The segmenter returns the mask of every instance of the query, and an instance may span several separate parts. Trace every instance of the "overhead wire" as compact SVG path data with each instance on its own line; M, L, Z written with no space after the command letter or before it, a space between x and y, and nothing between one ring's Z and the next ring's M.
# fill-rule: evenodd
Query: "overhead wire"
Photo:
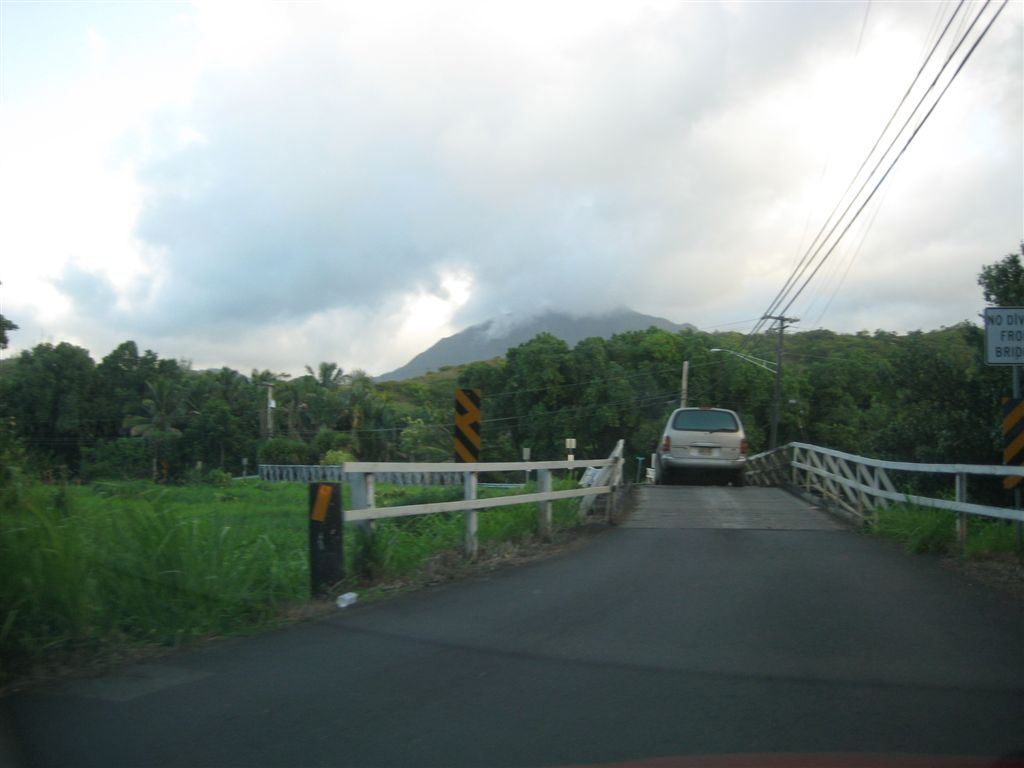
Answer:
M847 217L872 181L897 143L926 101L985 12L991 1L987 0L972 20L913 109L842 212L829 229L830 222L884 137L950 26L963 4L961 0L943 29L907 91L837 205L814 240L818 245L809 249L799 268L792 273L761 319L748 334L748 339L760 330L769 315L786 313L821 269L906 151L1001 13L1009 0L1004 0L962 58L953 73L888 166L852 215ZM829 248L821 255L823 250L845 219L845 224ZM808 269L817 261L808 276ZM828 233L821 237L827 227ZM802 281L799 288L793 289Z
M847 197L909 97L964 4L966 0L959 0L937 39L929 51L902 97L842 194L810 244L807 250L782 287L748 335L753 336L764 327L766 315L778 314L778 309L788 293L806 272L813 260L849 209L849 205L830 230L829 225ZM822 236L827 229L828 233L822 241ZM855 195L850 205L857 199ZM870 173L866 181L870 181Z
M786 314L838 245L897 164L932 114L975 50L1005 6L1009 0L1004 0L970 48L948 81L883 174L839 234L835 242L821 258L815 268L780 312ZM871 173L880 167L884 159L927 96L926 92L897 135ZM985 4L968 28L954 52L959 49L991 0L986 0ZM949 58L928 90L929 93L950 61ZM870 177L857 193L863 190L870 179Z
M878 199L862 231L861 237L856 247L849 255L838 281L821 311L811 326L818 326L841 289L853 265L856 261L878 216L888 192L888 187Z

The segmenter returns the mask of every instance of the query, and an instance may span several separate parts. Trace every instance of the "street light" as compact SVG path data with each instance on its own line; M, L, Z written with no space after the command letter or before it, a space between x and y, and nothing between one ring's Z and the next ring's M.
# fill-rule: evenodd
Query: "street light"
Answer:
M774 362L731 350L718 348L714 348L709 351L713 353L723 352L732 355L775 374L775 385L773 391L773 398L772 421L770 437L769 450L774 450L777 444L781 374L781 360Z

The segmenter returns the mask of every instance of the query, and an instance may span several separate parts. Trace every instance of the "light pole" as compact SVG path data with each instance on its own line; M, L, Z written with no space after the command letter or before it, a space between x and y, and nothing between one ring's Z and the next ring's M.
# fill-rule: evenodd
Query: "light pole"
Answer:
M777 445L778 428L781 393L782 367L783 335L787 325L799 322L797 318L790 318L783 316L774 316L766 315L761 319L774 320L777 324L778 332L776 354L776 364L773 403L773 410L772 427L770 441L770 450L774 450Z
M775 362L732 350L717 348L712 348L710 353L727 353L775 374L775 385L773 391L773 403L769 450L774 450L777 443L779 412L779 405L781 377L781 357Z

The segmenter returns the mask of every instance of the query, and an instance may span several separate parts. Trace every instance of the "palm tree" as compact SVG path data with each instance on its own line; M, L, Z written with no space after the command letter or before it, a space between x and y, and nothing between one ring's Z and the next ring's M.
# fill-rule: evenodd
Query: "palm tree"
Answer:
M141 437L153 444L153 481L158 479L158 468L161 444L167 439L181 434L181 430L176 425L182 417L183 409L180 394L170 379L162 378L155 381L147 381L146 386L150 396L142 400L141 405L143 413L126 417L124 423L132 437Z
M335 363L321 362L316 370L309 366L305 366L306 372L317 381L318 385L326 389L336 389L347 381L349 377L344 373L343 369Z

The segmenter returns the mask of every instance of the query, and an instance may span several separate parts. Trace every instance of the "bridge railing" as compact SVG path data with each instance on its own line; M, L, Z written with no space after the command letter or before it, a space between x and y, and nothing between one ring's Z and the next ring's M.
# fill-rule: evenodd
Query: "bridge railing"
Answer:
M260 478L266 480L292 482L349 482L352 508L344 511L344 519L370 525L377 519L461 511L464 516L464 538L466 554L473 558L477 552L477 514L480 510L530 503L538 504L538 533L545 541L551 537L553 501L564 499L581 498L580 515L585 517L597 496L607 497L606 514L611 517L614 494L622 483L624 442L620 439L608 458L565 461L502 462L461 464L445 463L350 462L341 465L323 466L260 465ZM462 483L464 490L464 500L384 507L376 507L375 492L378 481L423 485L451 484ZM536 471L539 491L482 499L477 496L479 474L512 472L521 473ZM578 488L553 491L552 470L595 469L585 474Z
M958 530L961 542L966 534L967 514L1024 522L1024 510L967 502L968 476L1024 477L1024 468L998 465L935 464L901 462L873 459L804 443L795 442L774 450L749 457L746 476L749 483L757 485L791 485L822 496L861 521L867 521L879 507L896 502L907 502L920 506L952 511L959 514ZM890 478L890 472L904 472L945 475L952 475L955 500L933 498L900 492Z

